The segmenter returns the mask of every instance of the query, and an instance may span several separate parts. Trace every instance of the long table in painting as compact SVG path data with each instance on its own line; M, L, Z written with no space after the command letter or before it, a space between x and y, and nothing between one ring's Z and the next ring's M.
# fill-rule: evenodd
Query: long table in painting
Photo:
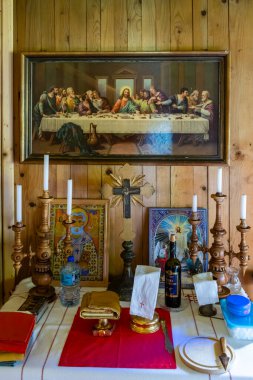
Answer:
M98 134L111 134L115 133L120 134L127 134L131 133L138 134L164 133L195 134L203 134L205 140L209 140L209 121L204 118L189 114L185 115L173 114L158 114L154 115L146 114L136 114L132 115L128 114L113 114L97 114L85 116L80 116L77 114L70 114L66 117L59 115L52 117L43 117L41 123L41 128L42 132L56 132L66 123L72 122L80 126L85 134L90 132L90 124L92 123L96 125Z
M78 307L68 308L63 307L58 299L51 304L36 326L33 335L33 339L30 350L24 362L18 364L14 367L0 367L0 380L78 380L120 380L155 380L164 379L181 380L190 378L194 380L223 379L244 380L253 378L252 359L253 341L236 340L229 336L223 319L208 318L198 315L198 305L193 296L186 299L187 304L183 311L171 313L172 329L177 365L176 369L163 370L101 368L91 367L59 367L58 362ZM197 372L187 367L180 358L177 347L188 338L194 336L209 336L215 338L226 336L228 344L233 347L236 357L230 371L222 375L211 375ZM29 278L20 283L7 303L3 305L1 311L16 311L27 296L28 291L32 284ZM192 290L183 290L183 295L192 296ZM82 294L88 289L82 288Z

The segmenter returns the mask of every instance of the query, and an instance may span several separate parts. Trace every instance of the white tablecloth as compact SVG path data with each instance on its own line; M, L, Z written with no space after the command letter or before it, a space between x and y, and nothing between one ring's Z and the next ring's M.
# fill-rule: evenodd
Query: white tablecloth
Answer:
M80 117L81 116L73 114L68 117L43 117L41 123L41 130L44 132L57 132L63 124L70 122L74 123L80 126L85 134L90 132L90 123L97 125L97 134L111 133L124 134L134 133L138 134L157 133L165 133L204 134L208 140L209 126L209 121L201 117L192 118L190 115L175 115L171 114L166 116L158 115L154 117L151 115L132 115L122 114L108 115L108 114L84 116Z
M174 345L176 353L177 369L173 370L118 369L108 368L88 368L58 367L58 364L64 344L76 313L78 307L70 308L66 308L61 305L58 297L57 300L50 305L46 312L35 327L31 349L24 362L18 364L14 367L0 367L0 380L7 380L87 380L153 380L166 379L181 380L190 378L195 380L208 379L227 379L240 380L253 379L253 342L249 341L237 340L227 336L227 331L224 321L220 319L202 317L198 315L198 304L194 301L185 300L187 306L183 311L171 313ZM189 337L198 335L207 336L218 338L226 335L228 344L232 346L235 351L236 357L235 361L230 371L222 375L211 375L195 372L184 365L179 356L178 351L178 345ZM32 285L30 279L26 279L19 285L10 299L2 308L1 311L6 311L17 310L27 296L27 291ZM191 294L191 290L183 290L184 295ZM84 287L81 292L88 291ZM124 304L121 306L128 306Z

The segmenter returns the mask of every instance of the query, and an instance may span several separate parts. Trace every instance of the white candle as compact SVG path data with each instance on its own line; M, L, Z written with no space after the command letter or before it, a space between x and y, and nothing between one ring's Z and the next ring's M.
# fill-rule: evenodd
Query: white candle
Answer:
M21 185L17 185L16 188L16 222L21 223L22 221L22 187Z
M246 219L246 204L247 198L246 194L242 194L241 199L241 207L240 214L241 214L240 218L242 219Z
M71 215L72 213L72 179L70 179L68 180L67 189L67 215Z
M222 168L220 168L222 167L218 168L217 175L217 193L222 193Z
M48 184L49 178L49 155L44 155L44 191L48 191L48 186L49 188Z
M192 204L192 212L197 212L197 195L195 194L193 195Z

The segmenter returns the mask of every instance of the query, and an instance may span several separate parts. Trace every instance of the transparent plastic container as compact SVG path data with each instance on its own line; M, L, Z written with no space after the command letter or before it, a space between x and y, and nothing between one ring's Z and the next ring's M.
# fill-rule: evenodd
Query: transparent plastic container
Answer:
M74 257L69 255L67 263L61 270L60 277L61 286L60 295L60 300L63 306L70 307L78 305L80 300L80 268L74 261Z
M246 316L238 316L234 315L230 312L229 311L227 307L226 299L221 299L220 302L221 308L227 328L229 333L232 337L236 339L249 340L253 340L253 312L252 301L251 304L251 308L250 313Z

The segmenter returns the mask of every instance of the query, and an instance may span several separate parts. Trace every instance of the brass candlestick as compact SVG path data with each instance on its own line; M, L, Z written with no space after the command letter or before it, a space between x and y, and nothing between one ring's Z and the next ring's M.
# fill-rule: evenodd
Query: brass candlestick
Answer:
M64 261L66 261L69 256L72 255L73 251L73 248L71 234L71 227L75 222L72 218L72 216L68 214L66 220L63 221L63 224L66 229L66 235L63 242L64 242Z
M192 231L191 240L189 244L188 245L190 257L192 260L194 265L197 259L198 252L203 249L203 247L199 245L199 243L197 233L197 228L201 221L198 216L198 213L194 211L192 211L191 216L188 220L192 227Z
M56 297L55 291L54 287L50 285L52 281L53 275L51 269L50 256L51 258L51 249L49 244L50 238L49 217L49 213L50 205L53 199L49 194L49 192L44 190L43 195L39 197L39 199L42 205L42 219L41 224L37 231L38 243L36 254L35 266L32 272L32 281L36 286L29 290L29 294L37 296L43 296L47 298L48 302L52 302Z
M225 258L225 248L223 242L223 237L226 233L226 231L223 227L221 217L222 217L221 208L222 203L226 199L226 195L221 193L217 193L210 196L215 200L216 204L216 219L213 227L210 231L213 235L214 240L209 250L211 257L209 264L209 269L217 280L218 288L218 294L220 298L226 297L231 291L225 286L228 282L228 278L225 269L226 265Z
M16 222L16 224L12 226L12 230L14 231L15 235L15 243L13 247L14 250L11 256L12 259L14 263L13 265L15 273L15 286L17 285L18 281L18 274L21 267L21 263L23 259L27 256L27 254L23 252L23 246L21 238L21 234L25 227L22 222Z
M239 260L242 273L243 277L244 276L250 257L248 254L249 247L246 242L246 233L250 231L251 227L247 225L246 220L247 219L241 219L240 225L236 226L237 230L241 233L241 240L239 245L238 246L240 250L238 251L240 252L234 252L232 248L229 252L225 253L229 255L229 265L233 264L232 263L233 258L235 257Z

